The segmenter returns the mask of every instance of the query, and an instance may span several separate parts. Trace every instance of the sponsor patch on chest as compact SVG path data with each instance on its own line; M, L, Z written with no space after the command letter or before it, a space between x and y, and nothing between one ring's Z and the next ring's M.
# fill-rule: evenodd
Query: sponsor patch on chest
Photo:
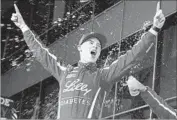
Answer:
M69 74L65 77L67 78L71 78L76 77L76 74Z
M71 81L67 81L65 84L65 89L63 89L63 93L67 92L71 92L75 91L75 90L84 92L83 96L84 94L84 96L90 92L92 90L90 89L89 89L87 84L80 82L80 79L75 79L77 80L72 81L74 80Z

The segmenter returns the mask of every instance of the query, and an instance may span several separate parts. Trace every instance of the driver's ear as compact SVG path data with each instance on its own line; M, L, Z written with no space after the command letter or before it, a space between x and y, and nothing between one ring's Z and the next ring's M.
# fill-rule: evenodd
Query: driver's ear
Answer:
M83 51L81 49L81 45L78 45L77 48L79 52Z

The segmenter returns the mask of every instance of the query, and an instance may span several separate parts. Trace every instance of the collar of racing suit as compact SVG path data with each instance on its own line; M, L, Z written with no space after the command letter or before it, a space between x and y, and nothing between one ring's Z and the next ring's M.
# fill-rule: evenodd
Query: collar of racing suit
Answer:
M97 69L97 64L95 63L86 63L78 62L78 67L85 68L91 71L91 72L95 72Z

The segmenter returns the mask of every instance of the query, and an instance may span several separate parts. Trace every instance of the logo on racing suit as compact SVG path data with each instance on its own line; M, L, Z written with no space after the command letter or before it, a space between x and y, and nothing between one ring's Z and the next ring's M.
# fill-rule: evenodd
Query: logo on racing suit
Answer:
M83 94L84 96L92 90L90 89L88 89L88 85L80 82L80 79L77 79L73 81L67 81L65 85L65 87L67 88L63 89L63 94L65 92L69 92L77 90L79 91L79 90L86 93Z
M77 104L81 104L89 106L90 104L90 100L88 99L86 99L82 97L76 96L78 97L76 97L62 98L60 102L60 105L73 104L73 103Z

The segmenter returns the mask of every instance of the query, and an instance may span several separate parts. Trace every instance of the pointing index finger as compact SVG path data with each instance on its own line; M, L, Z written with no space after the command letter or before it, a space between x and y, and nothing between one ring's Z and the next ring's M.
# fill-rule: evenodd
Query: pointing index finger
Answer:
M14 4L14 7L17 14L20 14L20 12L16 4Z
M160 9L160 2L158 2L156 7L156 11L157 13Z

